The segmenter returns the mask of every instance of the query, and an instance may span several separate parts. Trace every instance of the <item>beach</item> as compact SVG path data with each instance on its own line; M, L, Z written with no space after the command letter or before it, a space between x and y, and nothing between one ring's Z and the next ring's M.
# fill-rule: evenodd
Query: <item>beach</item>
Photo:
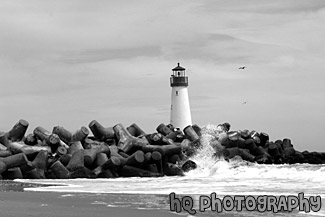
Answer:
M23 217L27 216L40 217L54 217L58 216L63 217L72 217L76 216L81 217L89 217L126 216L179 216L177 214L165 209L136 206L136 204L132 204L135 197L141 197L138 195L129 196L131 195L103 194L94 194L70 193L72 194L53 192L24 192L23 188L29 185L25 183L19 183L8 181L3 181L1 184L0 211L0 216L11 217ZM122 201L119 205L115 205L117 200Z

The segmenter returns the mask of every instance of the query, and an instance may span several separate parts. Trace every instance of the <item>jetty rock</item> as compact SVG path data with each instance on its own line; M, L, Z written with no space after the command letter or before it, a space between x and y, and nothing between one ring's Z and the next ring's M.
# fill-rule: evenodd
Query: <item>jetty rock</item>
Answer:
M141 177L182 176L185 172L196 168L196 164L188 159L195 154L200 145L200 129L197 125L187 126L184 130L176 129L170 124L159 124L155 132L147 133L134 123L127 127L120 123L110 126L105 126L96 120L92 120L87 127L83 126L73 132L61 126L54 126L52 131L46 129L41 126L37 126L32 132L26 135L27 129L29 125L28 121L21 119L9 130L0 132L0 174L2 179L20 179L24 178L31 179L58 179L91 178Z
M270 141L267 133L263 132L251 131L246 129L242 130L225 132L215 132L216 141L214 145L216 151L215 156L222 156L226 159L230 159L236 156L240 156L244 160L252 162L256 162L260 164L295 164L299 163L320 164L325 164L325 153L317 152L312 152L304 151L302 152L295 150L294 146L289 138L279 139L274 141Z
M182 176L187 172L197 168L196 163L190 159L202 148L202 139L206 132L196 124L187 126L183 130L176 128L170 124L160 123L154 132L147 133L134 123L126 127L120 123L106 127L96 120L92 120L87 126L82 126L78 129L71 131L61 126L54 126L52 132L40 126L36 127L32 133L25 135L29 125L28 121L21 119L8 131L0 132L0 174L2 179L47 179L100 178ZM300 163L325 164L325 153L302 151L295 150L291 140L287 138L280 140L270 141L267 133L247 130L235 131L230 131L230 124L225 123L220 126L220 130L211 133L215 139L210 145L214 147L215 153L211 153L211 156L222 156L226 159L240 157L247 161L268 164L289 164Z

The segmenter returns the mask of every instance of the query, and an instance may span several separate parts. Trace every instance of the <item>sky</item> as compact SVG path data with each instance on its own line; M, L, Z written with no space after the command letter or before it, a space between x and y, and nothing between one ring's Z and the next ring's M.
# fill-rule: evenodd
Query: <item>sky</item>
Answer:
M189 78L189 93L193 123L202 126L230 122L232 130L254 130L268 133L271 140L290 138L296 150L320 151L325 152L324 132L325 112L325 0L172 0L157 1L141 0L133 1L83 0L55 1L33 0L3 0L0 6L0 131L7 132L20 118L29 121L28 134L37 126L42 126L50 131L58 125L74 131L95 119L106 127L121 123L126 127L135 122L148 133L152 133L160 123L168 124L170 116L171 90L169 79L173 68L180 62ZM247 66L240 71L239 66Z

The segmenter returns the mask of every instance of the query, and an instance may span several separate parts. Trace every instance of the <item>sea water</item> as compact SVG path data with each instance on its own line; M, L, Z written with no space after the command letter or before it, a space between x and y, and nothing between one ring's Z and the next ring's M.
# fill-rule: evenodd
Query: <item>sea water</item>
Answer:
M305 198L320 196L322 202L320 210L316 212L310 211L310 212L295 210L291 212L279 212L275 214L271 211L261 213L257 211L235 211L218 213L218 216L227 216L227 214L233 216L271 216L275 215L280 216L325 216L325 165L298 164L290 165L264 165L238 160L233 160L228 162L222 159L215 159L212 155L214 152L210 144L213 137L215 126L208 125L201 141L203 146L193 158L191 159L197 163L198 168L187 173L182 177L137 178L94 179L48 180L18 180L16 181L47 184L53 184L57 186L24 189L28 191L65 192L62 196L73 197L75 192L84 196L94 197L93 204L101 204L109 206L129 206L141 209L170 209L169 196L173 191L180 199L184 196L189 196L193 198L194 203L193 208L199 211L200 201L200 196L215 193L221 200L228 195L232 196L239 195L247 196L252 195L256 197L260 195L277 196L287 196L292 195L298 197L298 193L303 193ZM206 209L205 212L197 212L195 216L211 216L217 214L210 209ZM107 201L98 199L99 196L107 193L113 195L114 200ZM183 210L178 214L183 215L191 216L188 212ZM128 195L128 197L121 197L121 195Z

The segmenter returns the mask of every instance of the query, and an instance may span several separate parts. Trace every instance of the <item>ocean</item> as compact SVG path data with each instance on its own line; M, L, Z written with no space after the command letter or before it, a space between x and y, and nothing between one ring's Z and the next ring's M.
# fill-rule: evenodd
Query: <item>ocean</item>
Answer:
M43 180L15 180L21 182L49 184L56 185L46 187L28 188L24 191L62 192L62 197L90 197L94 205L122 207L134 207L140 209L160 209L176 213L178 203L175 199L171 200L171 193L175 193L177 200L186 204L178 214L185 216L304 216L325 216L325 165L298 164L290 165L264 165L238 160L225 161L224 159L216 159L212 157L213 151L209 143L212 138L211 132L207 131L202 135L202 148L191 159L197 163L198 168L187 173L182 177L136 178L97 179ZM291 211L282 211L279 206L274 206L271 211L254 209L254 201L250 201L248 205L240 211L236 211L236 203L231 207L231 201L226 204L220 212L212 208L212 194L221 201L238 196L243 196L250 199L255 198L257 207L257 197L274 198L279 202L280 196L287 201L281 205L286 210L289 205L289 198L295 197L299 199L299 206ZM310 203L310 210L300 206L301 198ZM193 203L190 210L187 205L192 205L181 198L191 198ZM215 125L209 125L206 129L213 129ZM110 194L109 200L102 195ZM317 196L320 200L320 204L315 202ZM171 206L175 211L170 211Z

